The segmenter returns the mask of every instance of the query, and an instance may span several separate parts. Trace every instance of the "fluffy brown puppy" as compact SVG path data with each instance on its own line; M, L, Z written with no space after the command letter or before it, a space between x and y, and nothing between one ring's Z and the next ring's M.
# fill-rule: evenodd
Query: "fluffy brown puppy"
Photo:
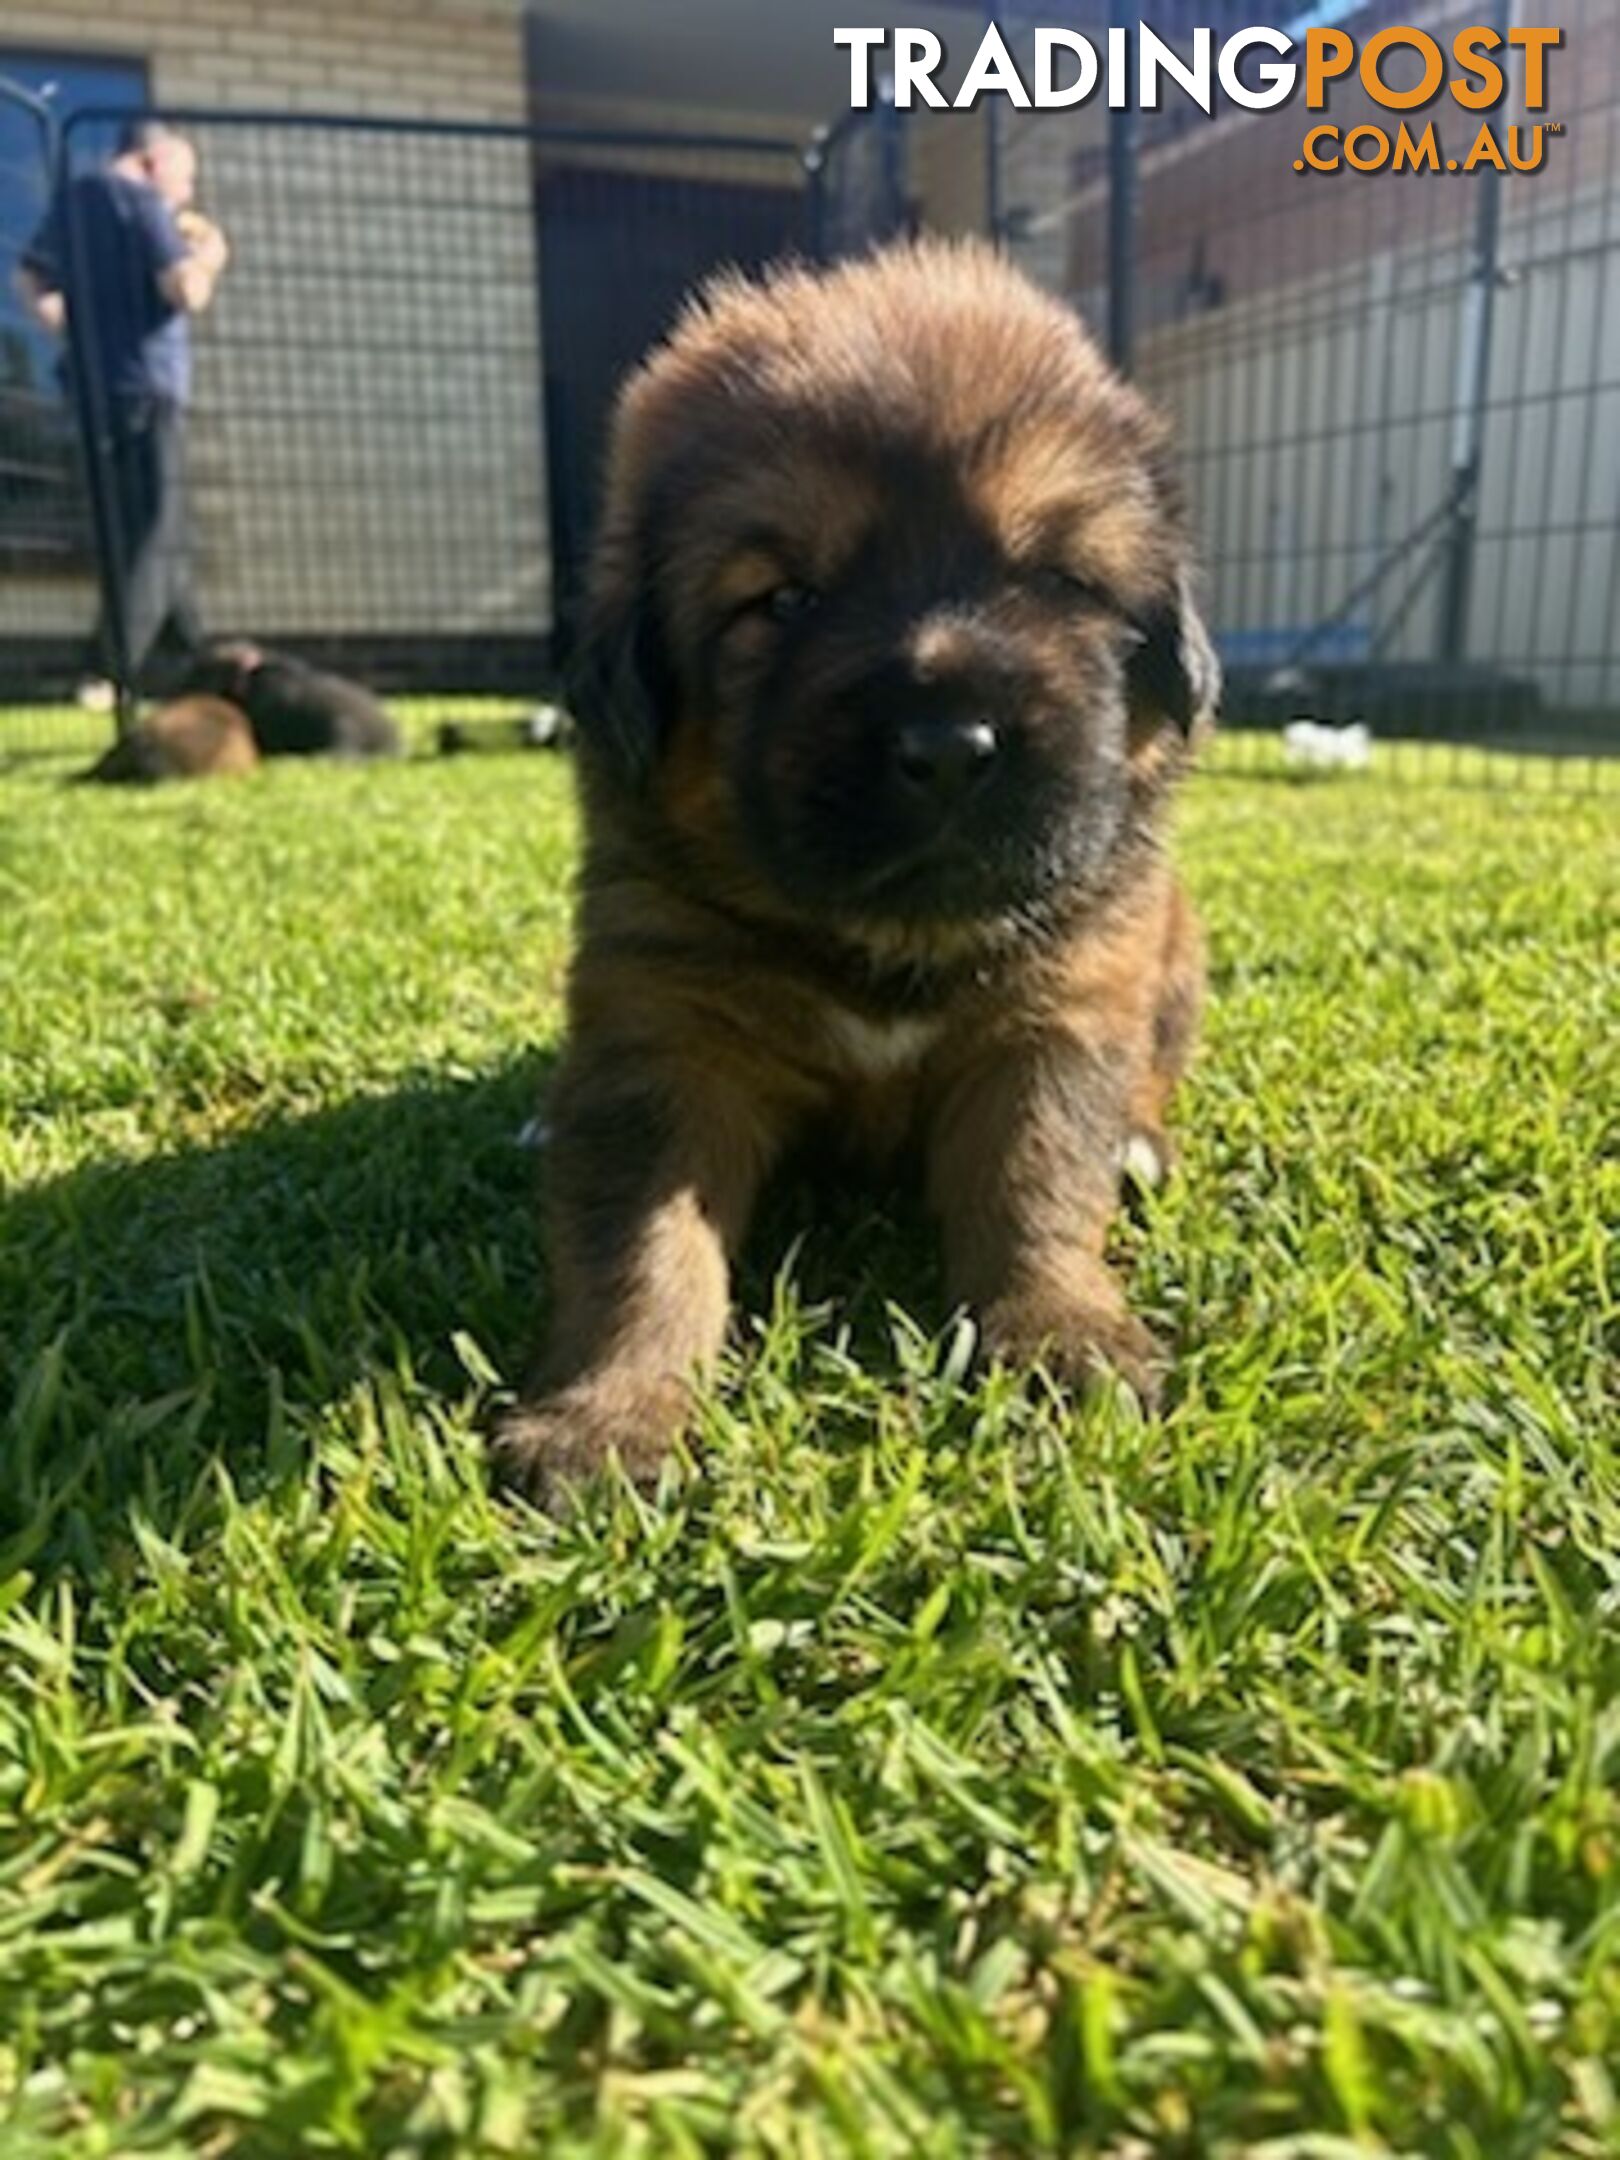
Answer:
M247 716L232 702L209 694L180 697L156 710L113 745L95 765L78 777L92 783L154 783L165 779L236 775L255 769L261 759Z
M943 1241L950 1295L975 1312L985 1350L1080 1381L1106 1365L1151 1396L1158 1358L1102 1256L1132 1136L1164 1159L1164 1110L1194 1035L1204 973L1197 924L1160 851L1166 792L1218 696L1217 664L1192 605L1183 525L1162 429L1138 395L1112 374L1071 313L983 249L927 244L835 268L711 285L625 389L616 419L577 699L586 837L567 1049L551 1102L549 1185L555 1311L535 1386L498 1434L506 1465L532 1492L554 1496L617 1456L631 1477L651 1479L727 1326L729 1260L771 1165L818 1123L881 1159L914 1142Z

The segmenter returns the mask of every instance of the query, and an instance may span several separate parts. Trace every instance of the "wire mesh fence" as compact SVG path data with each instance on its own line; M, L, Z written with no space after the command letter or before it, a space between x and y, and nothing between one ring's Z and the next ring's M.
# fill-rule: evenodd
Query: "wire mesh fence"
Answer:
M520 715L546 695L567 649L590 535L607 419L618 383L704 275L724 263L749 268L810 243L810 199L799 145L773 141L307 115L191 112L162 116L198 153L197 208L229 238L230 258L213 301L195 320L189 375L154 418L150 386L119 381L120 356L152 282L151 250L107 235L105 115L85 111L67 123L54 182L43 150L31 147L37 181L14 211L4 244L63 286L90 396L76 403L56 370L38 380L29 413L61 439L61 476L79 544L31 587L35 639L12 653L0 696L70 690L75 674L110 673L153 695L180 680L197 639L244 639L344 671L400 701L415 734L454 719L462 744L478 739L477 722ZM0 749L78 747L107 726L40 703L0 719ZM40 519L14 495L4 522L37 535ZM111 522L100 554L89 542L98 489ZM177 490L156 471L171 454L185 469Z
M1388 771L1562 785L1620 777L1620 282L1614 278L1620 52L1612 0L1572 0L1552 79L1561 133L1538 172L1298 172L1302 108L1204 113L1171 82L1154 110L984 111L982 180L962 154L974 137L879 99L810 142L270 113L173 114L200 154L199 201L232 247L217 299L200 318L179 446L154 445L112 400L71 394L50 339L7 298L0 326L0 701L68 694L77 675L105 670L155 683L189 633L243 636L361 675L427 723L518 715L546 694L571 640L614 389L707 270L800 252L833 257L931 220L948 188L958 220L982 209L1002 246L1092 322L1176 423L1230 685L1219 761L1288 769L1357 759L1362 731ZM0 93L0 265L9 276L37 246L65 174L104 167L114 113L76 115L58 146L38 101ZM154 457L183 458L185 519L164 539L163 622L131 591ZM120 307L107 260L71 192L55 240L86 331ZM1120 11L1100 0L1000 11L1008 46L1028 75L1035 27L1066 23L1103 51ZM1185 58L1198 31L1242 28L1238 0L1155 0L1142 18ZM102 740L107 725L40 705L0 716L0 749ZM1345 134L1373 111L1351 80L1326 113ZM1396 12L1389 0L1343 15L1358 40ZM1522 96L1491 116L1500 132L1522 118ZM1465 18L1460 8L1431 25L1442 43Z
M1616 278L1620 33L1612 0L1571 0L1544 116L1526 110L1522 72L1508 71L1508 97L1487 116L1496 140L1524 153L1537 120L1556 122L1537 171L1460 170L1483 116L1436 104L1411 115L1377 107L1355 78L1331 85L1326 110L1216 108L1213 119L1171 83L1154 111L1045 117L1043 133L1002 131L1006 241L1037 277L1071 298L1102 336L1126 334L1132 372L1176 425L1229 680L1219 762L1286 770L1370 759L1390 772L1554 786L1620 784L1620 286ZM1437 169L1301 170L1306 128L1331 123L1342 147L1356 127L1435 124ZM1185 61L1200 25L1220 39L1249 13L1200 0L1155 0L1140 15ZM1333 16L1356 42L1411 13L1382 1ZM1457 6L1423 19L1444 53L1456 32L1491 11ZM1100 44L1117 12L1075 7L1066 19ZM1384 63L1391 87L1411 88L1420 55L1397 47ZM1027 54L1035 19L1017 16L1008 41Z

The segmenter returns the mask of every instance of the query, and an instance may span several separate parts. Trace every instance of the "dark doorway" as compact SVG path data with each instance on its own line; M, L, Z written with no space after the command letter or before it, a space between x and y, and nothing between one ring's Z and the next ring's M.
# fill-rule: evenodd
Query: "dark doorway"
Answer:
M751 269L802 244L805 204L801 186L732 183L669 174L545 165L537 182L540 281L556 652L566 659L579 605L585 560L594 526L606 427L615 393L626 372L670 325L684 296L701 277L725 263Z

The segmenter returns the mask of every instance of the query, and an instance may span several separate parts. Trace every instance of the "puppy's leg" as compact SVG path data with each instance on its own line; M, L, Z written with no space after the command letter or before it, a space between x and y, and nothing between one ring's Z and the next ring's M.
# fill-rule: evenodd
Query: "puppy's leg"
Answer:
M1106 1368L1118 1372L1147 1404L1156 1400L1162 1367L1152 1336L1127 1309L1121 1288L1101 1257L1118 1194L1118 1168L1138 1073L1148 1054L1145 1029L1094 1043L1055 1029L983 1052L943 1091L930 1131L929 1191L943 1228L947 1281L951 1296L975 1310L985 1351L1015 1363L1042 1361L1064 1378L1084 1383Z
M1123 1155L1125 1174L1137 1184L1156 1187L1176 1164L1176 1149L1167 1127L1171 1099L1191 1059L1204 1007L1207 967L1204 934L1190 900L1178 884L1171 888L1150 1059L1142 1068L1130 1105L1130 1124Z
M757 1189L779 1146L768 1103L706 1068L629 1045L579 1043L571 1050L552 1096L548 1178L554 1301L550 1335L537 1391L504 1418L496 1442L508 1475L539 1498L552 1501L587 1480L614 1456L635 1481L649 1484L688 1412L690 1383L721 1349L728 1312L728 1257L742 1237Z

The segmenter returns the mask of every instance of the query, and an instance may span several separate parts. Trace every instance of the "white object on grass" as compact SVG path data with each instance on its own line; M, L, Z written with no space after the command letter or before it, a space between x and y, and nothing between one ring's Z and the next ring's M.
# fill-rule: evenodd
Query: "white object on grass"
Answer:
M549 747L563 740L569 732L569 720L562 707L554 703L543 703L533 708L524 721L525 740L532 747Z
M1362 771L1370 766L1372 741L1369 729L1361 722L1338 728L1302 720L1288 724L1283 730L1282 737L1288 764L1301 769Z
M87 677L78 684L75 694L76 702L82 710L97 715L109 715L115 710L117 702L116 686L108 679L101 677Z
M1143 1190L1154 1191L1164 1182L1167 1167L1159 1145L1145 1133L1135 1132L1130 1135L1123 1148L1120 1167L1123 1180Z

